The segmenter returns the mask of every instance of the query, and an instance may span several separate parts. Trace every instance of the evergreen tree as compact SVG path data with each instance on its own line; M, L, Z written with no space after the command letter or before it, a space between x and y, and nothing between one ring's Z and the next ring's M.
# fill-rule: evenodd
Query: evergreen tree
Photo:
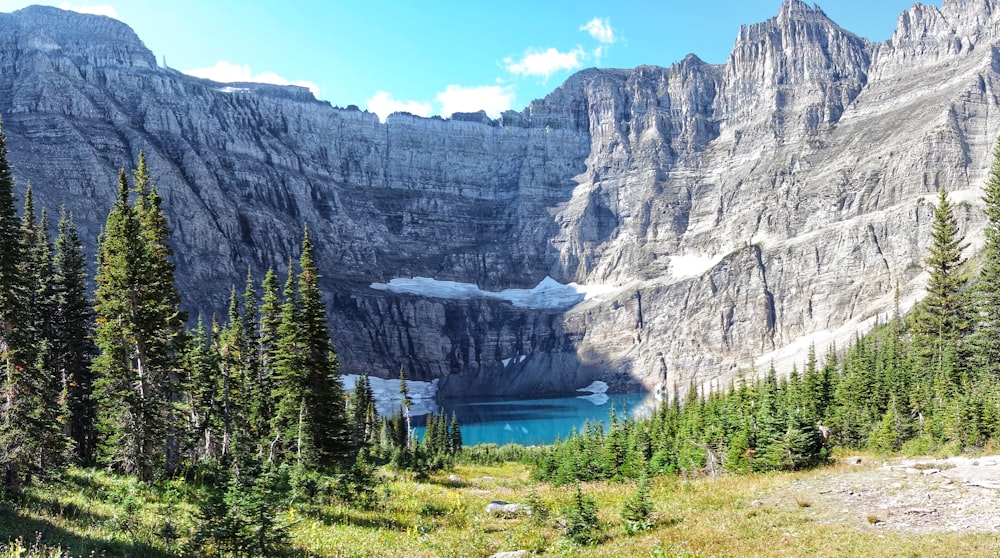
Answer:
M299 318L304 352L304 369L303 386L307 426L311 431L309 436L315 447L308 461L316 466L325 468L350 464L353 457L346 417L344 390L339 375L339 367L327 327L327 315L319 285L320 274L313 257L313 248L307 228L304 229L300 261L299 294L301 302L301 314Z
M20 404L30 408L25 410L30 417L30 426L24 434L30 438L27 442L32 458L28 471L42 474L60 469L64 466L69 455L70 444L63 421L67 413L63 407L62 389L52 365L55 337L52 326L55 307L53 285L52 247L49 241L47 215L43 209L41 219L36 219L30 183L26 191L24 214L22 218L23 245L26 249L21 271L22 276L28 283L24 325L20 335L32 342L22 350L23 358L32 362L22 378L23 382L15 388L22 393Z
M261 415L265 394L269 398L269 390L265 391L262 379L261 352L261 334L259 305L251 271L248 267L243 296L243 307L242 326L244 338L243 362L244 388L243 414L248 438L261 449L266 442L268 432L265 426L267 417Z
M206 330L203 319L199 317L196 328L188 333L183 360L183 366L189 378L188 387L186 394L189 438L186 445L190 452L189 458L192 463L202 458L216 458L221 454L220 441L216 439L218 416L218 407L216 399L219 391L217 378L218 358L214 348L210 346L209 334Z
M23 484L37 474L45 474L58 467L65 448L59 441L61 430L56 420L55 401L49 358L50 353L48 340L35 337L34 323L37 319L26 306L35 293L27 282L40 277L25 277L25 267L38 252L30 253L27 247L37 243L38 235L26 236L23 225L34 220L33 207L29 204L30 216L23 222L18 220L14 206L14 181L7 158L6 139L0 121L0 378L3 394L0 404L0 474L4 491L13 495L18 494Z
M448 435L448 445L449 451L452 455L456 455L461 452L463 445L462 435L459 423L456 415L454 411L451 418L451 422Z
M355 447L359 449L364 446L370 445L375 442L378 426L378 418L375 408L374 396L368 375L364 374L358 378L348 401L349 414L351 418L352 441Z
M96 444L96 433L94 423L96 415L96 405L92 395L94 377L91 368L91 362L96 350L91 339L93 329L93 316L86 290L86 269L81 241L71 215L62 210L58 226L58 234L55 245L53 289L55 301L52 356L53 368L61 384L68 413L68 434L73 441L75 459L84 464L91 464L95 456Z
M289 505L291 492L288 475L283 469L256 459L250 459L229 470L220 470L210 480L206 497L200 501L197 515L198 527L193 543L204 549L213 549L217 555L238 556L281 556L287 554L288 538L287 528L278 525L279 511Z
M942 188L939 193L932 226L932 242L925 264L930 275L927 286L927 293L913 327L918 350L929 368L949 388L958 385L956 376L960 371L964 336L970 329L970 311L965 290L967 279L960 272L959 267L965 262L961 255L965 245L946 193Z
M310 442L306 437L309 433L303 426L305 410L302 389L305 365L300 331L298 323L300 313L294 268L290 261L287 278L283 291L284 300L281 306L280 323L277 329L277 338L272 360L274 378L272 399L275 403L275 411L270 427L278 441L271 446L278 452L278 457L283 460L288 459L301 463L303 446L309 446Z
M31 186L29 182L25 195L24 214L22 218L22 244L25 250L21 268L21 275L27 283L25 306L26 313L23 333L31 339L53 341L52 320L54 309L52 249L48 236L47 213L43 210L41 219L36 220Z
M274 437L271 427L271 421L275 414L275 384L275 361L278 351L279 329L281 322L282 305L280 298L278 278L273 269L269 268L262 283L262 298L259 310L259 330L257 354L258 363L256 381L252 398L250 417L251 428L258 432L258 438L269 444Z
M179 406L181 402L184 379L179 363L183 352L185 314L180 309L180 296L176 288L174 278L175 267L171 260L173 252L167 241L171 233L162 205L162 199L148 172L145 154L140 151L133 179L137 194L136 211L140 224L140 236L144 249L140 271L144 280L140 326L142 334L136 346L140 357L144 352L151 376L163 398L164 411L163 424L165 471L168 476L173 476L180 457L180 442L183 436L183 413Z
M592 499L584 495L579 485L577 485L573 501L564 513L565 525L564 531L567 538L580 545L593 545L599 543L602 539L601 526L596 511L596 505Z
M621 516L624 522L624 528L627 535L651 529L653 525L652 519L653 503L649 495L649 482L648 475L644 468L637 483L636 490L624 503L621 512Z
M437 418L432 412L426 416L425 431L423 442L426 449L431 453L435 453L438 448L437 443L437 430L436 426Z
M231 292L227 324L218 332L219 362L219 377L221 393L221 410L223 430L222 451L223 458L232 453L235 445L243 445L243 451L250 451L249 446L255 444L246 428L246 411L248 404L246 395L245 364L246 343L243 327L243 321L235 288Z
M141 155L135 177L138 195L135 206L131 205L128 180L124 170L119 173L118 198L109 215L99 247L95 311L97 315L96 340L100 353L93 363L98 376L95 386L99 395L99 429L104 437L102 445L105 457L112 468L149 481L160 466L168 476L172 474L179 458L182 414L178 408L182 379L177 365L181 352L184 315L179 311L179 297L174 285L170 248L166 242L169 231L157 191L150 183L144 159Z
M404 366L400 366L399 375L399 393L401 397L401 408L400 410L402 418L405 419L405 446L408 450L411 445L411 434L412 430L411 421L410 409L412 405L406 381Z
M981 253L983 260L976 291L978 315L978 330L976 340L976 364L979 369L994 380L1000 379L1000 139L994 150L994 161L983 193L984 211L987 221L984 231L985 242Z
M406 380L405 371L401 365L399 372L399 392L401 400L401 403L404 409L409 410L412 405L412 401L409 396L409 392Z

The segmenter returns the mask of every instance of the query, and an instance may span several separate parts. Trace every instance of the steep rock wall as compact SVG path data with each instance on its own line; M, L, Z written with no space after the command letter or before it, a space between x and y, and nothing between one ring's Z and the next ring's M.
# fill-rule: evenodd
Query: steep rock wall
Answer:
M710 66L693 55L669 67L582 71L525 109L491 120L480 114L457 115L449 120L396 114L383 124L372 114L317 102L305 89L254 84L218 84L162 68L127 26L110 19L36 7L0 16L0 108L17 179L32 182L41 204L72 211L91 249L115 194L115 173L145 150L174 228L179 285L189 310L206 313L222 309L227 292L250 268L259 278L270 265L283 272L308 222L330 302L331 330L344 370L394 376L402 364L413 379L441 379L442 393L457 395L566 393L600 378L619 390L724 383L741 366L771 361L791 366L811 340L822 349L891 311L896 286L905 305L919 296L933 195L939 187L954 193L969 238L977 242L981 225L978 197L999 128L1000 17L995 2L947 0L941 8L917 5L901 15L892 39L875 45L840 28L817 8L787 0L773 19L741 28L727 63ZM415 276L474 284L483 289L531 288L544 278L608 287L606 293L567 307L528 308L486 297L454 299L373 289L371 284Z

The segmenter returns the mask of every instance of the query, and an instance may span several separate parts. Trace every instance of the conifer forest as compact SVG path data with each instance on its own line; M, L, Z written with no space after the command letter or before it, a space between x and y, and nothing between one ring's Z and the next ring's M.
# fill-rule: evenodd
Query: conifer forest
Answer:
M342 386L307 224L303 224L300 255L282 278L274 270L234 287L224 316L185 316L174 280L169 219L141 154L131 172L121 171L96 254L86 254L71 215L56 208L35 208L30 184L15 184L0 131L0 465L2 514L14 514L34 485L56 482L70 471L99 470L149 486L181 481L199 487L191 524L184 533L166 531L165 539L185 541L172 552L189 555L279 555L290 552L287 509L313 515L318 500L337 501L346 509L375 507L385 489L384 471L400 471L419 479L457 466L517 462L529 468L531 484L576 487L561 523L565 539L584 546L601 541L593 500L579 487L591 482L633 483L636 489L620 511L625 530L635 533L652 527L651 479L803 470L827 464L836 448L891 454L957 453L994 447L1000 437L1000 164L995 163L983 192L987 222L984 247L970 262L963 259L965 244L946 191L939 191L924 269L929 275L926 298L905 314L898 310L848 346L811 347L790 374L748 369L729 386L674 386L674 395L640 419L620 408L607 427L592 423L547 447L465 446L456 416L430 415L422 440L412 433L404 370L400 370L403 404L392 416L378 416L370 383L363 377L350 394ZM536 521L545 521L544 506L531 496Z

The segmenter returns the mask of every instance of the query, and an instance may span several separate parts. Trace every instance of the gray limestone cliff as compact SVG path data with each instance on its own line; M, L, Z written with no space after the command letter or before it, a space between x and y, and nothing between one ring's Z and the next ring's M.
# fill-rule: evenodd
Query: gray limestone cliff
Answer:
M922 264L936 189L951 191L970 240L981 237L980 193L1000 125L1000 11L992 0L946 0L941 8L917 5L900 16L895 34L886 43L872 43L839 27L818 8L787 0L774 19L741 28L727 63L712 66L692 55L671 66L584 70L529 107L493 120L480 113L426 119L398 113L382 124L373 113L331 107L300 88L209 82L156 66L155 58L127 26L111 19L37 7L0 15L0 107L16 178L33 183L40 204L71 210L91 248L115 195L115 173L145 151L173 226L179 287L191 312L219 311L232 283L240 284L248 266L259 278L270 265L283 272L308 222L328 295L331 331L344 371L394 376L402 364L412 379L436 379L445 395L562 394L600 379L620 390L725 383L740 366L801 361L805 347L846 339L892 310L896 287L905 306L920 295ZM530 289L546 278L588 286L596 295L562 304L522 305L494 296L457 296L393 288L392 280L417 277L476 285L480 290Z

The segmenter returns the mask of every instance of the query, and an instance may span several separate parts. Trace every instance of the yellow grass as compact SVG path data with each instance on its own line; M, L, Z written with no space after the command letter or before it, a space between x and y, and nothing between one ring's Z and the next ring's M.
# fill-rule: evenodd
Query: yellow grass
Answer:
M500 551L527 550L529 555L614 557L779 556L999 556L1000 542L993 534L946 533L902 534L880 528L872 510L846 510L850 520L833 522L819 513L807 495L765 498L813 475L836 474L838 466L807 472L698 479L652 478L650 492L656 508L653 529L627 536L619 514L624 502L636 490L633 483L590 483L582 485L583 492L596 501L604 535L600 545L577 547L562 536L560 513L572 500L576 486L556 487L532 482L527 467L510 463L500 466L462 466L419 483L407 475L382 472L384 482L372 509L360 509L332 501L311 515L293 507L282 514L282 523L290 524L295 555L343 557L484 557ZM74 470L70 482L48 488L35 502L15 514L17 522L1 533L0 544L20 535L30 544L38 527L48 528L43 542L71 547L74 557L96 548L109 548L108 556L133 552L162 556L179 555L184 538L169 548L155 533L169 517L185 535L192 526L193 503L198 494L182 484L152 489L100 472ZM552 512L544 521L529 516L499 517L486 513L485 507L492 499L524 504L533 497ZM142 505L129 528L122 500L129 494ZM448 480L450 473L462 479L458 484Z

